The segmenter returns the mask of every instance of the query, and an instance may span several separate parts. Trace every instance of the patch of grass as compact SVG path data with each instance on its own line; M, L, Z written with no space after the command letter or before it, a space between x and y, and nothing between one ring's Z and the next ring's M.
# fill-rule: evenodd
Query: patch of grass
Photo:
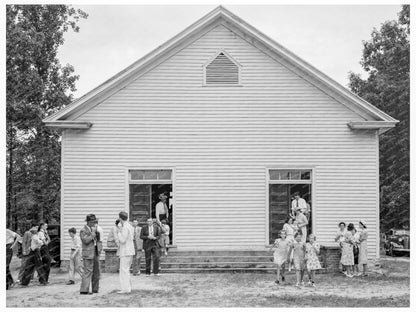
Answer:
M409 296L392 297L384 298L356 298L354 299L331 295L325 296L319 295L309 296L311 295L303 296L296 296L290 295L276 296L266 296L267 301L263 305L268 306L280 307L278 306L293 307L410 307L410 300Z

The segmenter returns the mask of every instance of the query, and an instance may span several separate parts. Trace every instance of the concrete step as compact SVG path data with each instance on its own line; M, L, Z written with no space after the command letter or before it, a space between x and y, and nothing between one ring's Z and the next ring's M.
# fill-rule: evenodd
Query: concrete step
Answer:
M272 262L274 257L270 256L222 256L224 257L218 256L184 256L186 255L178 256L173 256L169 254L168 256L161 256L161 263L173 263L188 262L186 263L204 262L208 263L215 262Z

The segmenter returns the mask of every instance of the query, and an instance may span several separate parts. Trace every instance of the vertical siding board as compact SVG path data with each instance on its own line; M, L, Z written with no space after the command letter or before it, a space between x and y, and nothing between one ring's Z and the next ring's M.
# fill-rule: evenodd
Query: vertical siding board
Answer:
M96 213L107 235L119 210L128 208L127 168L162 167L174 167L174 242L180 249L215 249L264 248L268 235L268 201L267 168L313 168L313 218L314 231L322 244L334 244L333 235L340 220L357 223L362 218L368 222L370 234L369 242L370 256L376 256L376 236L378 200L374 190L378 188L376 161L377 142L372 131L352 131L346 126L349 121L361 121L361 118L224 27L220 25L77 119L92 121L93 127L86 131L67 130L64 138L62 211L64 230L71 226L82 228L86 213ZM203 65L221 48L233 57L241 66L241 86L215 87L203 85ZM62 247L69 248L69 239L64 234Z

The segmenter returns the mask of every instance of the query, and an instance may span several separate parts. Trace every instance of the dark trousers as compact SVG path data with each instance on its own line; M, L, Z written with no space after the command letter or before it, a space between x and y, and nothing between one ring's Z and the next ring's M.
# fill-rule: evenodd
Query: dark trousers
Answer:
M28 285L33 275L35 269L37 270L39 278L39 282L43 284L47 283L46 282L44 267L42 260L42 258L39 250L35 250L35 251L32 250L28 256L25 263L25 268L23 274L23 276L21 282L22 285Z
M14 282L13 278L11 274L10 268L10 264L12 259L13 254L13 250L10 248L12 245L12 243L8 244L6 244L6 289L10 289L9 288Z
M95 254L93 259L89 259L83 258L83 265L84 267L82 280L80 288L80 293L85 293L89 292L90 286L91 283L92 285L92 292L94 293L98 293L99 287L99 279L100 275L99 262L99 257L97 248L95 248Z
M29 257L29 255L22 255L21 262L21 266L19 272L18 278L21 282L22 281L24 272L26 265L26 263ZM34 271L31 277L31 279L33 279L34 273Z
M160 253L160 248L157 246L153 246L146 249L145 250L146 274L150 276L151 266L151 262L153 256L153 273L158 275L159 271Z
M50 272L51 264L51 257L49 253L49 249L47 245L43 245L40 250L41 258L42 258L43 268L44 273L46 282L48 282ZM39 278L39 282L41 282L40 280Z

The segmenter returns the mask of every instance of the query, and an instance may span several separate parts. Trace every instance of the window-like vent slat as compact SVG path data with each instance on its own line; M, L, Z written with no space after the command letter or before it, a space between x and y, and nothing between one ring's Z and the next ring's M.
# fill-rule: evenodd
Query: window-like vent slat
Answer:
M239 70L238 66L223 53L220 53L211 63L206 66L206 85L213 84L239 84Z

